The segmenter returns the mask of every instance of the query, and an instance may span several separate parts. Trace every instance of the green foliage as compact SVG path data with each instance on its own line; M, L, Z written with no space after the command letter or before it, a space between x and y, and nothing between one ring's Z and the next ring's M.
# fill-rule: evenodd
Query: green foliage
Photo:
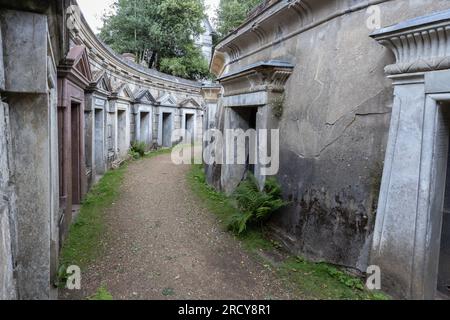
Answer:
M94 300L92 301L99 300L113 300L113 297L111 293L103 286L101 286L94 295L91 296L86 299L89 300Z
M160 71L175 76L192 79L199 80L212 77L210 75L208 63L201 54L200 50L196 47L190 44L182 53L174 57L166 58L161 59L160 66Z
M132 141L130 153L133 157L135 159L137 159L144 156L146 153L147 146L146 143L142 142L134 141L133 143Z
M60 257L60 277L64 282L66 266L77 265L82 268L95 258L101 247L101 237L105 230L104 215L106 211L119 194L119 188L123 179L127 167L122 165L119 169L107 172L101 180L91 190L84 201L76 221L70 228L68 237L63 246Z
M390 298L381 292L374 292L366 290L361 279L350 275L341 270L337 267L324 263L316 263L308 261L301 257L290 257L284 262L278 271L280 275L286 279L289 283L294 284L294 289L301 295L309 299L353 300L386 300Z
M339 270L335 267L325 264L323 264L324 269L326 270L329 275L339 281L339 282L352 289L355 289L364 290L364 285L360 278L353 277Z
M223 38L242 24L252 9L262 2L262 0L221 0L219 7L217 11L217 31L220 38Z
M100 38L113 49L119 53L132 53L136 55L138 62L144 61L144 54L148 54L146 62L150 68L159 68L159 62L163 59L178 58L185 55L189 51L190 55L194 56L198 59L202 59L200 52L189 50L195 44L193 39L203 31L202 21L205 16L203 0L118 0L115 4L115 12L104 17L104 25L100 33ZM196 72L187 72L188 75L203 74L202 66L198 63L188 67L192 68L201 68ZM185 64L192 63L195 59L191 57L188 59L175 61L187 67Z
M381 292L374 292L365 290L361 279L347 274L337 267L323 263L314 263L300 257L284 256L283 261L275 263L266 257L281 248L280 244L267 239L260 228L252 226L244 233L236 236L242 243L244 248L248 251L264 266L277 274L286 283L286 290L292 291L303 299L335 299L364 300L386 300L390 298ZM222 222L228 221L229 217L237 213L235 199L231 198L220 192L216 191L207 184L203 167L199 165L194 165L188 174L188 181L192 189L199 197L204 205L213 213L217 215ZM271 179L268 188L275 198L282 194L278 184ZM261 251L268 255L260 255Z
M250 174L248 178L239 185L233 195L237 202L238 208L238 212L232 215L227 222L229 229L238 234L244 233L251 224L256 224L264 222L269 219L274 212L288 204L282 200L281 188L277 181L273 178L267 179L264 189L260 191L256 178Z
M68 278L67 269L68 266L65 264L61 264L58 269L56 283L54 284L57 288L62 289L64 289L67 283Z

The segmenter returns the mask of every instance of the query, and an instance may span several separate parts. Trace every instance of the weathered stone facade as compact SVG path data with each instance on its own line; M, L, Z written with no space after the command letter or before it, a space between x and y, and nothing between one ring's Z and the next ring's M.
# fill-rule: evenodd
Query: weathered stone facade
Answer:
M292 203L270 222L274 233L293 251L314 260L331 262L364 272L371 263L381 266L385 290L406 298L431 298L436 292L436 271L439 252L441 218L430 219L435 233L420 233L419 229L427 227L426 212L415 215L417 198L409 195L418 193L419 178L410 176L413 170L419 170L420 147L405 153L411 141L396 145L394 139L399 104L417 104L417 119L423 111L424 95L423 72L448 68L449 51L443 45L437 46L434 41L444 41L448 35L446 15L401 26L409 31L391 37L376 33L373 37L391 49L384 48L369 36L376 30L370 22L372 12L380 12L381 26L387 26L450 8L450 2L438 0L423 1L401 0L384 1L290 0L271 0L263 3L247 21L216 46L211 67L224 88L215 117L216 129L246 129L252 126L242 111L256 113L256 128L278 128L280 132L280 168L277 177L283 188L284 197ZM208 181L221 190L231 193L246 173L243 166L207 165ZM411 185L405 190L401 182L389 188L389 172L410 181ZM385 76L385 66L395 63L394 52L399 62L386 69L389 74L409 73L408 77L394 77L396 102L393 93L392 81ZM446 74L433 74L425 77L433 88L447 80ZM420 140L420 131L415 131L409 121L398 132ZM396 147L405 156L396 158L396 165L389 162ZM442 203L438 198L435 215L442 217ZM429 32L424 36L423 45L415 38L422 32ZM413 43L417 43L419 53L411 53ZM435 243L431 248L426 243L430 235ZM425 25L437 23L430 33ZM392 109L394 118L389 132ZM424 254L424 250L433 250L432 254ZM422 52L430 56L422 60ZM439 92L448 92L444 85ZM388 151L385 165L386 145Z
M200 83L178 78L147 69L115 54L96 37L76 8L76 1L0 1L0 299L56 299L55 281L60 249L79 206L89 189L105 172L126 159L131 144L134 140L145 142L148 149L164 146L170 147L176 141L171 141L172 129L189 127L199 140L202 133L203 102ZM170 114L170 126L163 127L165 114Z
M185 128L194 139L201 140L205 129L280 129L280 170L276 175L290 204L271 221L272 232L294 252L314 260L331 262L364 272L369 264L380 266L382 274L382 289L402 298L434 298L438 292L448 293L450 254L449 114L447 108L450 104L450 3L446 0L352 0L268 0L255 10L244 24L217 45L211 65L221 84L203 85L150 70L117 55L97 39L83 18L72 7L75 1L0 1L0 299L56 299L55 281L59 251L79 205L91 186L107 171L127 159L131 141L145 142L148 148L173 146L172 130ZM230 194L249 171L246 165L211 164L206 166L208 182ZM369 16L379 9L382 29L375 30ZM266 167L257 165L252 169L260 182L264 183ZM208 148L214 138L205 135L203 145ZM226 150L214 150L216 154L226 154Z

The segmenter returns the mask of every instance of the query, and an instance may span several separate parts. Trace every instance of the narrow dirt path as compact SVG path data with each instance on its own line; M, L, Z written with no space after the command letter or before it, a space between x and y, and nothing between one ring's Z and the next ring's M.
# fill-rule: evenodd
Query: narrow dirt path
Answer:
M107 216L106 250L83 274L82 290L76 293L71 293L68 298L81 299L93 294L102 285L113 295L114 299L292 299L277 276L259 264L242 249L238 241L222 229L214 215L208 212L197 197L191 191L185 178L190 166L176 166L171 162L170 155L162 155L157 157L131 163L122 186L119 199L115 202Z

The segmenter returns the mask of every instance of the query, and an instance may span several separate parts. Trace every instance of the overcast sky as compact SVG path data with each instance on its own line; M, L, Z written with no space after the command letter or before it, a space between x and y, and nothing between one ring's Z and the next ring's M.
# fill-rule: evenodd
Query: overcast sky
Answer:
M104 12L110 10L115 0L78 0L78 3L87 21L91 27L95 31L93 32L98 32L102 25L101 17L103 16ZM217 8L220 0L205 0L205 3L208 9L207 13L212 23L211 18L215 17L215 11Z

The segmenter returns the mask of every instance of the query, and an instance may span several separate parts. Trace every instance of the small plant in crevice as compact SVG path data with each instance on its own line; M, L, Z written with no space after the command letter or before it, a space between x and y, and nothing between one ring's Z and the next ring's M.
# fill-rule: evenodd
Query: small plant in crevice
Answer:
M274 212L288 204L287 202L283 201L282 196L281 187L275 178L268 178L262 191L260 190L257 179L251 174L249 174L248 178L241 183L233 194L233 198L236 200L238 212L235 213L228 218L227 225L230 230L237 234L242 234L252 225L262 224L270 218Z
M66 264L61 264L63 265L60 265L57 272L57 276L54 283L54 287L60 289L64 289L66 285L68 279L67 268Z

